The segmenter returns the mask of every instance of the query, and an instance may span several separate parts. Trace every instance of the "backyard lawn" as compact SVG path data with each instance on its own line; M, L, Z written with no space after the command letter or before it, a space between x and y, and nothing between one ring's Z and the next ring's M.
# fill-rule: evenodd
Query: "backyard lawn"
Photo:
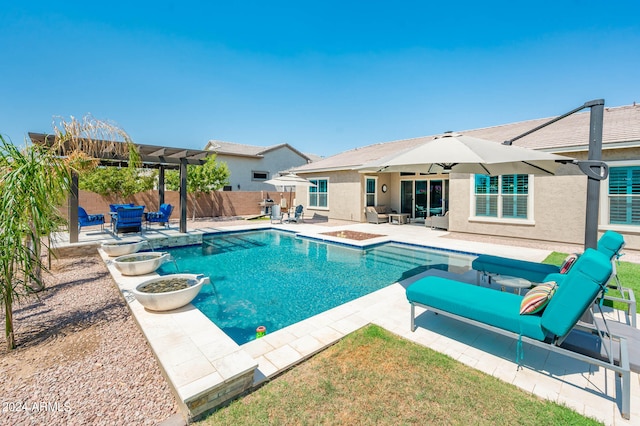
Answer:
M271 381L256 391L215 412L197 424L203 425L272 424L355 424L388 425L406 424L549 425L578 425L600 424L556 403L545 401L514 386L465 365L447 356L398 337L377 326L367 326Z

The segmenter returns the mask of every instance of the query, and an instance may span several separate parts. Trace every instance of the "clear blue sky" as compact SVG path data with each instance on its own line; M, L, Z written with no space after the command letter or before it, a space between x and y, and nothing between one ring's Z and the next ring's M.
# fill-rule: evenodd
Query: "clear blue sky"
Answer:
M303 151L326 156L373 143L494 125L561 114L592 99L604 98L608 107L640 102L640 0L481 1L262 1L157 1L119 2L56 1L4 1L0 11L0 132L19 145L28 132L51 132L52 116L92 116L119 124L139 143L202 149L210 139L264 146L286 142Z

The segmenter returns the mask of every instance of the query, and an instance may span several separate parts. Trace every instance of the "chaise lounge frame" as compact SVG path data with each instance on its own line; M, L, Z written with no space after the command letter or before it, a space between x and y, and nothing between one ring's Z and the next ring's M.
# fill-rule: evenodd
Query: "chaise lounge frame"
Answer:
M593 325L571 320L573 314L588 312L593 313L593 307L600 305L594 302L601 297L603 288L612 271L611 265L601 253L588 248L589 253L576 271L571 271L573 283L563 285L579 285L583 283L580 270L592 270L600 267L599 277L590 286L599 285L601 290L592 297L591 291L588 299L584 298L563 321L565 325L560 327L562 335L557 335L545 327L545 322L555 320L558 312L565 305L574 291L566 289L547 319L543 319L545 311L539 318L541 330L545 337L535 338L527 336L533 329L527 329L527 322L520 324L520 333L515 332L512 327L504 324L504 311L497 314L487 307L476 310L463 308L458 301L442 299L444 291L448 294L467 294L467 298L479 296L485 296L490 299L495 299L490 292L495 292L496 305L501 302L509 302L504 306L519 303L522 297L486 288L478 287L468 283L436 277L427 277L415 282L406 290L411 309L411 319L410 328L412 332L416 330L415 317L415 307L417 306L477 327L502 335L615 372L621 379L621 404L620 411L623 418L630 419L631 374L627 340L623 337L611 335L605 320L605 330L600 330L597 324ZM578 353L560 346L573 329L582 329L596 332L603 343L607 356L605 360ZM513 314L509 306L507 313L509 321L515 321L519 314L516 310ZM618 341L617 364L613 352L613 341ZM594 259L596 263L590 263L586 258ZM485 322L478 319L484 317L490 319ZM527 319L539 321L533 317ZM521 321L528 318L522 318L516 321ZM413 291L411 287L418 285Z

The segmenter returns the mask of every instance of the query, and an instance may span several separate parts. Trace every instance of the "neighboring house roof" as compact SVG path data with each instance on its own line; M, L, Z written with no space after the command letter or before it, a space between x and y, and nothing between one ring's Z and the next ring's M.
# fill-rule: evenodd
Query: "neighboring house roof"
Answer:
M267 153L274 150L285 147L294 152L308 161L312 159L307 155L299 151L290 145L286 143L269 146L266 147L249 145L227 142L216 140L210 140L206 145L205 150L212 151L220 155L224 155L261 158Z
M515 141L513 145L554 152L586 151L588 147L590 120L590 113L587 111L571 115L547 127ZM294 172L316 172L338 170L349 170L367 163L428 141L433 139L436 135L375 144L346 151L324 159L295 168ZM605 108L603 128L603 148L611 148L633 144L640 145L640 105L635 105ZM549 121L555 117L550 117L484 128L456 132L493 141L499 143L511 139Z

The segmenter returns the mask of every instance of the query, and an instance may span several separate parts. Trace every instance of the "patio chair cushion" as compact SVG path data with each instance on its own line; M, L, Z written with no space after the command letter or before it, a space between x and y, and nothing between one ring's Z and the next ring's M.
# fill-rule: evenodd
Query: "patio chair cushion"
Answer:
M555 282L547 282L534 287L526 293L521 302L520 311L520 315L526 315L535 314L541 312L546 306L555 292L557 285Z

